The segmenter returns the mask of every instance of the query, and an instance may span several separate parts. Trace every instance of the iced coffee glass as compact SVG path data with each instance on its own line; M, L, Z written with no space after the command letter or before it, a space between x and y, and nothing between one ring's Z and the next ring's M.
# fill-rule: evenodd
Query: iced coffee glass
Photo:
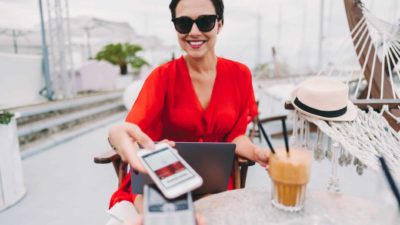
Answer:
M285 149L275 149L276 154L271 154L269 161L269 167L268 171L272 182L272 204L276 207L283 210L294 212L303 209L305 200L306 186L309 180L311 161L311 154L309 150L291 148L288 154Z

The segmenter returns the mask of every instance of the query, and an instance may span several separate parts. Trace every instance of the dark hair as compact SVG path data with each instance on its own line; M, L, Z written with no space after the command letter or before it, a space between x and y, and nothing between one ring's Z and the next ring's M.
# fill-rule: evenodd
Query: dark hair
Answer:
M223 0L210 0L212 3L215 9L216 13L218 17L218 20L221 20L223 24L224 20L224 7ZM176 8L180 0L171 0L171 2L169 6L171 13L172 18L173 20L176 16Z

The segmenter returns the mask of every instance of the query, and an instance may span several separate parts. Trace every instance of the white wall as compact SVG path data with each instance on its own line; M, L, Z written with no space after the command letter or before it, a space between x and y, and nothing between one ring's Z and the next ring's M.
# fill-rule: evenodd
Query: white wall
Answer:
M45 85L41 70L41 56L31 55L24 55L6 54L0 53L0 109L14 107L33 103L45 100L45 98L39 95L39 91L46 86Z
M111 90L115 89L118 77L119 77L119 67L115 66L110 63L106 61L100 61L92 60L84 63L77 69L75 81L76 81L76 89L78 92L83 91L87 91L91 90L95 91L100 90Z

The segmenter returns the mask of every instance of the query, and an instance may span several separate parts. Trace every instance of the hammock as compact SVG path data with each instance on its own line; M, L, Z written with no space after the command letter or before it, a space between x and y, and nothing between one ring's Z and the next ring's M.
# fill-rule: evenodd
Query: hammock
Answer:
M350 25L354 11L349 6L358 7L356 13L362 16L351 30L351 35L343 41L342 48L338 49L337 54L342 57L333 56L341 59L318 73L318 75L333 76L344 81L349 85L353 102L363 102L364 106L374 102L374 108L368 105L366 111L358 110L358 116L355 121L347 122L329 122L307 116L296 111L291 114L293 121L293 134L291 138L291 145L306 147L314 150L314 156L317 161L326 158L332 161L332 171L328 186L331 191L340 191L336 169L337 165L346 166L351 164L355 165L358 174L362 174L364 169L368 167L375 170L380 170L378 155L386 158L389 166L395 178L400 180L400 134L398 133L400 121L398 117L400 106L398 99L400 92L395 81L400 81L400 68L398 64L400 60L400 25L394 25L375 17L361 5L350 0L345 0ZM348 51L350 44L354 48L361 67L350 71L337 70L347 59L340 50ZM317 125L316 138L311 138L310 123Z
M350 36L345 38L335 54L331 57L338 59L326 69L322 70L317 74L322 75L333 76L345 81L350 87L351 92L350 95L353 100L358 99L377 99L381 100L388 99L397 99L400 94L399 86L400 80L400 65L398 65L400 58L400 25L392 24L377 18L362 6L359 6L362 13L362 17L355 25L351 31ZM335 69L343 67L345 62L352 59L348 58L348 48L355 48L357 58L360 63L360 67L349 71ZM399 124L400 122L396 115L393 115L389 110L385 109ZM399 105L393 108L400 109Z
M291 114L293 121L293 134L290 140L292 146L296 146L305 147L314 151L314 156L317 162L326 158L330 160L335 164L337 163L341 166L347 166L353 163L356 167L357 173L361 175L366 167L376 170L380 170L380 166L377 157L381 156L385 157L392 172L395 177L400 180L400 136L388 123L384 117L371 108L366 112L359 109L356 120L349 122L328 122L307 116L298 112ZM318 127L316 138L311 138L310 123L314 124ZM334 174L336 172L334 167Z

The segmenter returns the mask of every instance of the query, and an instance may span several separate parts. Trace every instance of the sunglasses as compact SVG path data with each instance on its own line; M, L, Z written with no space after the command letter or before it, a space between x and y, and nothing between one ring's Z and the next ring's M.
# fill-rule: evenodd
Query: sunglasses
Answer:
M218 19L218 15L201 15L196 19L194 20L189 17L185 16L172 19L172 21L177 32L181 33L182 34L188 34L191 30L194 23L196 23L196 25L201 32L208 32L212 30L215 26L216 22L216 19Z

